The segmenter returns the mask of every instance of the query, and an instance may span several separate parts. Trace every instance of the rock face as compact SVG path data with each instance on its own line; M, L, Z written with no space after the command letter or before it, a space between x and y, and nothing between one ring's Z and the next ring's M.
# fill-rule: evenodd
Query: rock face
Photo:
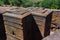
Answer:
M51 10L47 10L42 8L38 8L37 6L36 8L32 8L32 9L31 8L14 8L7 11L5 14L3 14L3 20L4 20L5 29L6 29L6 35L9 34L8 36L12 35L11 37L15 38L14 37L19 38L17 40L20 39L20 40L41 40L42 38L48 36L50 34L50 27L51 27L51 18L52 18L52 11ZM7 39L9 38L7 37ZM48 21L50 21L48 22ZM13 36L15 36L13 37ZM48 25L47 24L48 24ZM12 40L12 39L11 40Z
M54 31L56 32L52 35L45 37L47 38L41 39L44 40L60 40L60 30L56 31Z
M11 40L13 39L13 40L18 40L19 39L19 40L22 40L25 39L25 40L28 39L30 34L29 35L27 31L28 31L28 29L24 27L29 27L30 25L29 25L31 22L28 22L29 21L29 18L30 16L29 16L30 15L29 12L27 12L24 8L20 8L20 9L19 8L14 8L7 11L5 14L3 14L4 25L5 25L6 33L7 36L10 36L12 39ZM17 37L18 39L14 39L14 37ZM28 25L27 22L28 22ZM27 34L28 34L28 37ZM25 37L25 38L22 38ZM31 33L29 32L29 33ZM10 34L8 35L8 34ZM8 37L7 38L8 39ZM31 19L31 18L30 18ZM32 26L31 26L32 27ZM27 38L26 38L27 37Z
M51 27L56 30L56 29L60 29L60 10L56 10L54 9L52 13L53 14L52 18L52 22L51 25L52 23Z
M51 35L50 35L43 39L44 40L60 40L60 17L59 19L60 15L60 10L56 10L54 9L52 13L53 14L52 19L52 23L51 27L53 27L53 30L51 30Z
M33 8L29 8L27 9L31 10L31 14L32 14L34 19L36 23L38 28L39 28L40 34L41 32L42 37L45 37L50 34L50 30L52 18L52 12L53 11L42 8L35 7L37 8L35 8L31 7ZM48 24L48 25L47 26L47 24ZM48 31L47 32L47 30L48 30Z
M20 7L19 8L15 7L9 7L11 8L7 7L0 7L1 11L0 13L1 13L4 15L0 15L0 19L1 25L0 24L2 31L4 28L2 30L2 25L6 26L5 27L4 33L6 29L6 32L5 37L7 37L7 40L41 40L43 37L44 39L43 40L51 40L49 39L54 40L52 39L56 40L58 39L55 39L55 37L59 39L60 36L59 35L58 30L57 32L56 30L60 29L60 10L54 10L42 8L36 7L30 7L26 8ZM55 30L56 32L55 34ZM48 36L49 34L50 36ZM44 38L45 36L46 38ZM3 14L3 13L4 13L5 14ZM3 24L3 22L4 22L4 23ZM60 32L60 31L59 30L59 32ZM50 35L50 34L51 34L52 35ZM46 37L47 36L49 37Z
M28 10L24 8L20 8L19 10L19 8L16 8L8 10L4 15L3 13L3 18L6 31L7 39L8 40L8 39L12 40L38 40L36 39L41 40L41 38L42 40L41 35L36 24L34 19L32 15L29 11L30 10ZM9 38L10 37L12 38ZM17 39L15 39L15 38L16 38Z

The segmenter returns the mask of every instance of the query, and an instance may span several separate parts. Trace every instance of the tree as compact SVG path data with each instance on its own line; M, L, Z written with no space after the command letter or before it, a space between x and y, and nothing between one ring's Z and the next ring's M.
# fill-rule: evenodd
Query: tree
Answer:
M3 6L4 4L5 3L1 0L0 1L0 6Z
M41 6L46 8L50 8L52 3L54 2L51 0L45 0L41 1L40 7Z
M34 3L32 1L26 0L22 0L22 6L24 7L28 7L33 6Z
M18 0L8 0L10 4L11 5L16 6L20 6L20 1Z

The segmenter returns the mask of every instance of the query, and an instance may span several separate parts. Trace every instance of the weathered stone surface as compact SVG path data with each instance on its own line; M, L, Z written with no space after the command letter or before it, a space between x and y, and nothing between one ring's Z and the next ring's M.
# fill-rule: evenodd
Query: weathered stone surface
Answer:
M53 32L55 33L51 35L46 37L47 38L41 39L44 40L60 40L60 30L59 30L55 32Z
M15 35L16 37L21 38L23 39L23 37L25 37L26 36L26 40L28 36L27 35L24 36L23 33L25 33L25 31L21 29L25 29L24 26L25 23L23 25L23 22L28 22L29 24L32 24L30 22L28 22L29 19L25 19L26 17L29 17L30 14L29 13L27 10L24 9L24 8L21 8L19 9L19 8L14 8L7 11L5 14L3 14L4 25L5 25L6 33L12 34L11 35ZM29 25L27 24L27 27L29 27ZM27 21L26 20L27 20ZM27 29L28 30L28 29ZM24 32L23 31L24 31ZM27 32L27 31L26 31ZM29 35L30 35L30 34ZM8 36L8 35L7 35ZM25 39L25 38L24 38ZM12 39L11 39L12 40ZM13 40L14 40L14 39Z
M3 22L5 23L3 24L8 25L18 28L23 29L22 25L20 24L15 23L8 21Z
M8 33L17 37L23 39L23 29L16 28L12 26L6 25L5 24L6 33Z
M17 37L8 33L8 35L6 32L7 36L7 40L24 40L22 39Z
M52 23L51 28L54 28L51 30L55 29L55 32L57 28L58 30L60 27L60 10L54 9L51 10L53 11L52 14L53 14L52 17ZM54 25L56 26L53 26Z
M14 31L13 34L15 34L17 37L19 36L19 37L22 38L23 40L41 40L42 38L41 34L40 33L38 29L34 20L33 16L30 14L29 10L26 9L26 10L25 9L22 9L21 10L17 8L15 8L14 10L13 9L9 10L5 14L3 14L4 22L5 25L9 25L9 26L5 26L5 27L8 27L6 28L7 29L6 31L10 33L10 35L12 34L10 32ZM23 33L22 33L20 26L22 25L22 28L23 28ZM23 34L23 36L20 37L20 33L22 33L21 35ZM12 28L9 28L12 27ZM12 29L10 30L10 29ZM16 32L14 33L14 32ZM12 10L12 11L11 10ZM19 21L20 20L20 21ZM20 23L19 22L20 22ZM20 31L21 31L21 32ZM23 38L22 37L23 37Z
M31 10L31 14L32 14L35 21L43 37L44 37L50 34L50 29L52 16L52 12L53 11L42 8L39 8L37 7L35 8L29 8L27 9ZM47 24L48 24L48 25L47 26ZM47 32L47 30L48 30L48 31Z

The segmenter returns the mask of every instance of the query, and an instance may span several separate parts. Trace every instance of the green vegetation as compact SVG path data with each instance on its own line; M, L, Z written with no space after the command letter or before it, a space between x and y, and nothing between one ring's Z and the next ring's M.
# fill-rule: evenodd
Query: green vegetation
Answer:
M6 5L17 6L29 7L33 6L36 7L40 7L49 8L56 9L60 9L60 0L44 0L36 2L33 2L33 0L32 1L26 0L0 0L0 6Z
M60 8L60 0L44 0L41 2L41 6L46 8L50 8L55 9L53 8L58 9Z

